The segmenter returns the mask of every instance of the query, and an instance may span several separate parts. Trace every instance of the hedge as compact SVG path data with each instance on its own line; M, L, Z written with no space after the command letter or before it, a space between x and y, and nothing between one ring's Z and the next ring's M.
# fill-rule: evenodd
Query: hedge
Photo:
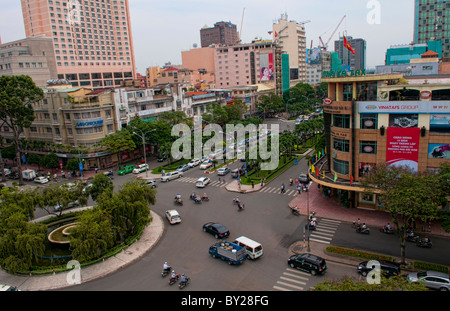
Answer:
M394 259L390 256L388 256L377 254L367 252L356 250L333 246L328 246L327 248L326 246L326 251L333 253L355 257L364 259L369 260L384 260L391 261Z
M437 264L430 263L418 261L415 261L414 264L414 268L418 270L428 270L446 273L447 275L449 272L449 271L448 267Z

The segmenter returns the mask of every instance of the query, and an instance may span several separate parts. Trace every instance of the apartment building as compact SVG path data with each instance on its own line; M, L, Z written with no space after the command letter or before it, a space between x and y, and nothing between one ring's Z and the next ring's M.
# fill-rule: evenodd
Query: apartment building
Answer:
M280 18L272 24L272 34L273 40L280 48L282 53L288 54L289 56L290 79L293 80L297 79L302 82L306 82L306 61L307 57L306 50L306 33L304 23L291 20L288 20L287 14L282 14Z
M214 44L228 45L232 45L236 44L239 39L238 37L236 25L230 22L226 22L222 21L215 23L213 27L204 26L200 31L201 47L207 47Z
M39 37L32 37L2 44L0 44L0 76L5 75L9 76L18 75L27 75L31 77L35 84L39 87L44 87L47 85L47 81L56 77L56 66L53 48L53 44L51 38Z
M181 52L182 60L182 67L186 69L191 70L191 84L194 88L198 89L215 88L215 68L214 59L215 47L205 47L203 48L196 48Z
M57 75L52 79L64 79L69 80L72 86L94 88L115 87L123 85L125 80L133 80L136 75L133 43L128 0L111 0L91 1L83 0L73 1L51 0L21 0L26 37L46 37L52 39Z

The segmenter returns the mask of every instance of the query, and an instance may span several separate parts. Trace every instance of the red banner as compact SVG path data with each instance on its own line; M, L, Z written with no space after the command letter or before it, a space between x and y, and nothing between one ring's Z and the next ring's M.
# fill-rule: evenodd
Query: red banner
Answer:
M406 166L414 171L418 171L419 148L420 128L413 128L388 127L387 132L387 140L386 161L388 165L402 166Z

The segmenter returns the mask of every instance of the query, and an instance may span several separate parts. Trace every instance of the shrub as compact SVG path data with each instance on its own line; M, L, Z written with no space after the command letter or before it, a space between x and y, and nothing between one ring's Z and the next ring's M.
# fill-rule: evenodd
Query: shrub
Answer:
M414 268L418 270L429 270L446 273L447 275L449 272L449 271L448 267L436 264L418 261L415 261L414 264Z
M392 261L392 257L383 255L366 252L362 251L332 246L327 246L326 251L333 253L355 257L364 259L369 260L383 260Z

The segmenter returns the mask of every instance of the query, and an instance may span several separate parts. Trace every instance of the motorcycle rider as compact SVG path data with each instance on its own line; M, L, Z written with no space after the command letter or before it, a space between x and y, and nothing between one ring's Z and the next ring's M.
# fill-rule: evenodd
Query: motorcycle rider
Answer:
M176 280L178 279L178 276L174 270L172 270L172 272L171 277Z
M425 236L423 240L423 242L428 244L429 243L431 242L430 238L427 236Z
M238 204L240 203L239 197L235 197L234 200L235 203Z
M292 186L293 185L293 181L292 176L289 180L290 186Z
M186 286L188 282L188 279L186 275L184 274L182 274L181 277L181 283L184 283Z
M170 271L171 267L166 261L163 265L163 271L166 271L168 274Z
M385 228L385 231L390 231L391 229L390 223L388 223Z
M365 223L363 223L360 228L361 228L361 231L365 230L367 227Z
M359 217L357 220L357 227L361 227L361 221Z

